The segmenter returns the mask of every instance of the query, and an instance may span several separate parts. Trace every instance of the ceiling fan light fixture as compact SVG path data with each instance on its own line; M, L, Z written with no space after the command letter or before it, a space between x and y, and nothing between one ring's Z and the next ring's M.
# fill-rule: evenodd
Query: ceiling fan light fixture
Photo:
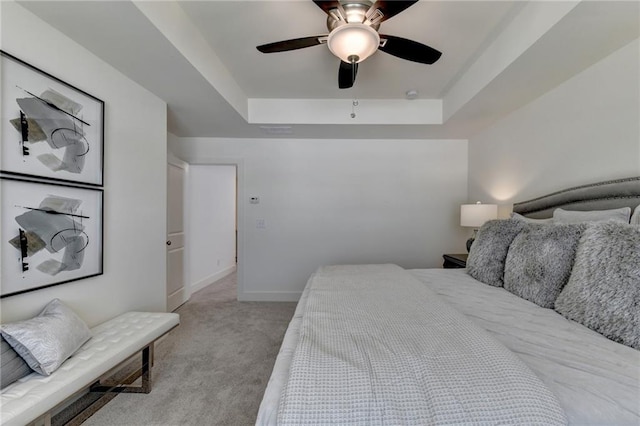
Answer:
M380 38L377 31L368 25L357 23L349 23L338 27L331 31L328 37L327 43L329 48L332 53L343 61L349 63L353 62L358 63L363 61L370 56L377 50L380 43Z

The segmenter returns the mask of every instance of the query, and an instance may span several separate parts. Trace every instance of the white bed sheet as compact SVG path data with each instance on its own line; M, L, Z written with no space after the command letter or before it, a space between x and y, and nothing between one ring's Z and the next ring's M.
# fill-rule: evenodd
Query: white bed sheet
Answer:
M277 424L277 417L280 398L283 389L289 377L289 369L292 362L293 355L298 344L301 324L304 310L308 296L308 286L306 286L297 305L296 309L287 329L263 397L257 416L256 425L265 426L269 425L272 426Z
M640 425L640 351L612 341L578 323L566 319L552 309L545 309L514 295L503 289L483 284L470 277L464 269L427 269L410 271L446 301L494 335L500 342L519 356L558 397L569 419L569 423L575 425Z
M552 310L541 308L502 289L483 284L470 277L464 269L424 269L409 271L446 301L494 335L497 339L521 358L555 394L563 407L571 425L640 426L640 352L607 339L582 325L566 319ZM280 395L289 375L289 366L298 341L301 320L308 292L305 288L285 335L257 416L256 425L276 425Z

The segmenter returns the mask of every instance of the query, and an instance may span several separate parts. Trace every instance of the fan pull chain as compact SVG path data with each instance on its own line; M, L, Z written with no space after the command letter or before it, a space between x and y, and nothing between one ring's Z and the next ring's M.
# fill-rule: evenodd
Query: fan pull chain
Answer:
M350 116L352 119L356 117L355 109L359 104L358 100L356 99L355 98L352 102L352 111L350 115Z
M351 69L352 75L351 85L352 87L355 82L357 71L357 66L358 57L355 55L353 55L348 58L351 60Z

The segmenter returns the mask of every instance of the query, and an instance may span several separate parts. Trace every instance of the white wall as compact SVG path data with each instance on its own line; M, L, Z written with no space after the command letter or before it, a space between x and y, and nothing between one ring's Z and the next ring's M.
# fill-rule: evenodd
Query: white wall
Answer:
M231 165L193 165L189 167L188 188L189 199L188 204L188 217L189 229L187 240L189 256L188 263L191 291L196 291L222 278L235 270L236 240L236 167Z
M59 298L70 306L91 326L129 310L165 311L166 302L166 259L165 250L166 220L166 104L162 101L20 6L12 2L1 1L2 49L59 78L105 101L104 246L104 275L5 298L0 301L2 323L30 317L38 313L47 302L54 298Z
M469 194L471 199L492 199L500 203L511 203L525 200L568 187L617 178L640 175L640 44L636 40L597 63L470 139L469 144Z
M239 297L246 300L296 300L310 275L319 265L339 263L373 263L392 262L408 268L441 267L443 253L463 251L467 233L459 225L459 205L467 200L467 142L463 140L307 140L185 138L170 144L171 152L190 163L217 163L220 159L239 162ZM260 196L260 204L249 204L249 197ZM259 220L264 220L264 228L257 228Z

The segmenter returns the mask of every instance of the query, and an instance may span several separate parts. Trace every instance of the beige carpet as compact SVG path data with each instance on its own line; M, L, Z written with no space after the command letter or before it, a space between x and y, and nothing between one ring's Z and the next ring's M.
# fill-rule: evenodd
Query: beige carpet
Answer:
M287 326L295 309L295 303L261 302L237 302L236 297L236 275L233 274L192 295L190 300L177 310L181 317L181 324L157 345L155 356L155 364L152 371L153 389L150 394L121 394L86 421L84 425L96 426L113 425L254 425L261 399Z

